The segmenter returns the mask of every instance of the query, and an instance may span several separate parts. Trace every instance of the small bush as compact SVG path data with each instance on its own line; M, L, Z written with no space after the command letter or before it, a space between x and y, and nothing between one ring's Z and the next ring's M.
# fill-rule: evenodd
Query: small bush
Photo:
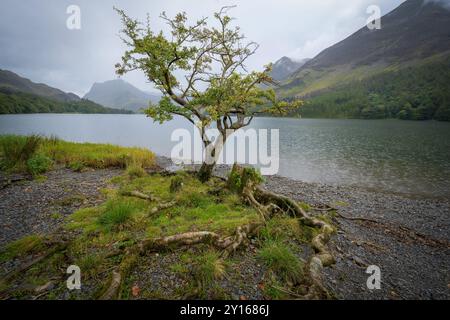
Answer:
M53 162L51 159L46 156L41 154L37 154L28 160L26 164L27 168L27 171L34 176L44 173L51 169Z
M137 206L133 202L117 201L109 201L106 206L105 210L98 220L99 224L107 228L107 229L111 229L120 228L124 226L126 222L128 222L134 213L139 210Z
M303 273L303 267L301 263L298 259L287 246L282 243L278 241L267 241L261 249L259 253L259 258L263 261L266 266L272 270L285 281L291 281L295 283L301 280Z

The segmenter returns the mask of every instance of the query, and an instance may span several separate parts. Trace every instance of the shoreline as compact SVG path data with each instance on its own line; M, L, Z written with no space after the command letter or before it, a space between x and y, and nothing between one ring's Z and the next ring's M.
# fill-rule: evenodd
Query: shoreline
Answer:
M338 226L338 234L332 237L329 245L337 261L335 265L324 269L324 282L339 298L346 299L450 299L450 200L442 198L418 198L403 194L396 194L349 186L333 186L316 183L309 183L278 176L267 177L263 186L267 189L313 205L331 205L347 216L377 220L379 224L344 219L340 216L334 219ZM369 265L378 265L382 272L382 290L369 291L366 286L368 275L365 271ZM156 156L157 163L163 167L169 167L173 164L169 158ZM218 166L215 174L224 177L229 170L229 166Z
M338 233L332 237L329 246L336 259L336 264L324 270L323 281L327 288L333 292L338 299L450 299L450 228L449 224L450 210L450 201L431 199L411 199L403 196L382 193L344 186L336 187L298 181L278 176L267 178L264 187L272 191L315 205L327 204L337 208L344 216L374 219L380 223L348 220L338 216L333 222L338 228ZM0 189L0 223L3 231L0 240L0 247L11 241L32 233L49 233L64 222L64 218L79 208L98 204L103 198L101 191L112 177L122 174L121 169L94 169L79 173L63 168L57 168L46 174L48 179L41 181L27 181L12 184ZM378 265L382 272L382 290L369 291L366 286L368 274L365 272L368 265ZM157 164L163 168L169 168L172 164L169 158L157 156ZM227 169L221 165L216 172L223 176ZM55 208L62 211L55 215Z

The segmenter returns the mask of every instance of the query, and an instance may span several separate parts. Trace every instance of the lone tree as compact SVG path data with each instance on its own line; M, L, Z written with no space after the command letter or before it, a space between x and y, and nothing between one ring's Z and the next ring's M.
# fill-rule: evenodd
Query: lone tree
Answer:
M244 64L256 51L259 45L254 42L245 43L245 38L238 27L231 27L232 18L227 15L228 7L224 7L214 15L216 22L215 26L209 26L205 17L189 26L186 13L179 13L172 20L164 12L159 16L169 25L171 33L169 37L160 32L156 33L151 29L148 16L146 25L127 16L124 11L117 9L123 23L122 38L129 48L124 54L121 63L116 64L116 73L122 75L133 70L142 70L150 82L164 94L158 105L150 105L145 112L148 116L161 123L172 119L174 114L184 117L198 128L203 142L205 153L198 177L203 183L209 179L228 136L241 128L249 125L256 114L284 114L300 106L301 101L277 101L274 89L262 85L275 84L270 76L271 64L267 65L263 72L249 72ZM215 123L220 135L213 141L205 132Z

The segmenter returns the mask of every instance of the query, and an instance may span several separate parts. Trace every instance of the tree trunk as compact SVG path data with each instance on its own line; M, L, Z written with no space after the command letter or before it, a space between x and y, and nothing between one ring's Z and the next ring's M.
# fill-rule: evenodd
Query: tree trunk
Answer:
M212 176L213 171L216 165L221 152L226 142L227 136L223 134L221 134L214 143L211 142L207 139L203 139L204 146L205 150L205 157L203 161L202 165L198 173L199 180L203 183L207 182Z
M211 164L206 164L208 163L204 162L201 167L198 173L198 179L203 183L207 182L211 177L215 166L215 163Z

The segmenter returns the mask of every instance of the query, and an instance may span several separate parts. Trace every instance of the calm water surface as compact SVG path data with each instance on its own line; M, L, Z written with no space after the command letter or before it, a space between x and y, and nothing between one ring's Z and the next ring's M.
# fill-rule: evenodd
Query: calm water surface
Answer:
M254 128L280 129L280 175L304 181L324 183L334 185L352 185L381 190L424 195L450 197L450 123L430 122L414 122L390 120L326 120L257 118L251 123ZM36 133L48 135L53 134L65 140L80 142L94 142L109 143L127 146L139 146L149 148L158 154L169 156L172 148L176 143L171 141L170 137L173 130L181 127L193 130L185 119L178 118L161 126L142 115L80 115L58 114L34 114L32 115L0 115L0 134L27 134Z

